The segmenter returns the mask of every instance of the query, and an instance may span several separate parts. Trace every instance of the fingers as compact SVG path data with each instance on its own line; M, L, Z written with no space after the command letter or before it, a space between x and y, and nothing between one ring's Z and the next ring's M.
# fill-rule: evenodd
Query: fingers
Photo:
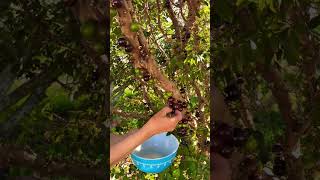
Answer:
M175 114L177 115L173 118L175 118L175 120L179 122L181 120L182 120L183 115L180 111L176 111Z
M170 107L166 106L160 111L165 114L171 112L172 110Z

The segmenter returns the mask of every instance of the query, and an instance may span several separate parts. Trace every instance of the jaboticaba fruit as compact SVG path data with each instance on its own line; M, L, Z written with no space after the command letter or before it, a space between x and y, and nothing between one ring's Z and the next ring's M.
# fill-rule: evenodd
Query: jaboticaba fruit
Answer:
M170 0L165 0L165 6L166 8L170 8Z
M170 102L174 102L175 99L171 96L168 98L169 103Z
M198 119L200 116L200 111L198 109L195 114L195 115Z
M88 22L84 23L83 25L81 25L80 29L81 33L84 38L92 38L94 36L96 29L95 24L92 22Z
M139 30L140 26L138 23L134 22L132 22L130 26L130 30L133 32L137 32Z
M277 153L279 153L283 151L284 150L281 144L277 143L278 144L274 144L272 147L272 152Z
M127 52L131 52L133 49L134 48L130 45L127 45L125 48L126 53Z
M124 47L128 45L128 43L126 39L122 37L118 39L118 45L122 47Z
M183 108L187 108L187 103L186 102L182 102L182 106Z
M143 77L144 81L147 81L145 82L149 81L151 76L150 75L147 71L144 71L143 73Z
M122 7L122 0L113 0L112 3L112 7L118 8Z
M185 93L185 89L183 88L181 88L180 91L181 94L184 94Z
M188 40L191 36L190 32L187 31L185 35L185 36Z

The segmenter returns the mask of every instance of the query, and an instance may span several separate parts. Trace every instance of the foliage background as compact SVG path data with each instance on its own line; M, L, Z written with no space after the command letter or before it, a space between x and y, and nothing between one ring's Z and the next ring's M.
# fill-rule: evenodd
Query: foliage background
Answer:
M284 1L262 0L256 1L246 0L228 1L218 0L213 2L211 23L213 27L211 52L213 60L212 74L214 79L212 85L220 91L212 96L215 121L227 122L237 127L250 128L255 132L246 145L240 152L235 152L231 159L234 166L232 175L234 179L248 178L249 171L237 172L238 164L244 156L249 154L257 156L255 166L261 174L268 172L266 178L272 178L275 153L272 153L272 144L281 143L284 148L285 159L287 167L287 173L284 179L319 179L319 163L320 155L318 150L319 130L319 76L319 64L320 6L319 1ZM244 84L239 86L242 95L237 99L228 103L222 98L226 93L224 88L240 76L244 80ZM221 110L227 114L216 113Z
M35 0L33 1L1 1L1 12L0 29L1 33L0 74L0 159L1 179L4 175L19 178L25 177L45 179L89 179L96 178L105 179L107 158L106 128L103 124L107 117L105 102L109 94L106 87L106 66L104 62L106 42L106 17L104 13L103 0L89 7L89 1L63 1ZM94 30L92 37L85 36L84 28L88 28L88 23ZM92 7L100 7L93 10Z

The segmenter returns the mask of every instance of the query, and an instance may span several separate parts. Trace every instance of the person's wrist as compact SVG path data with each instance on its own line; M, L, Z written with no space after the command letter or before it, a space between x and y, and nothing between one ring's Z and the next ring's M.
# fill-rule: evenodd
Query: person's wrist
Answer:
M155 134L150 125L150 123L146 123L141 129L144 134L148 137L150 137L154 135Z

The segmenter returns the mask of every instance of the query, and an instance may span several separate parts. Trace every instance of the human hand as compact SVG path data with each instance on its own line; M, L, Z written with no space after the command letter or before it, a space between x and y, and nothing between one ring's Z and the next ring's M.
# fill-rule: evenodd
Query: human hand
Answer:
M167 114L173 111L172 110L172 109L168 107L165 107L157 113L152 117L150 119L143 127L151 136L157 134L164 132L168 132L173 131L176 127L179 121L182 120L183 115L182 114L180 111L176 110L174 116L170 117Z

